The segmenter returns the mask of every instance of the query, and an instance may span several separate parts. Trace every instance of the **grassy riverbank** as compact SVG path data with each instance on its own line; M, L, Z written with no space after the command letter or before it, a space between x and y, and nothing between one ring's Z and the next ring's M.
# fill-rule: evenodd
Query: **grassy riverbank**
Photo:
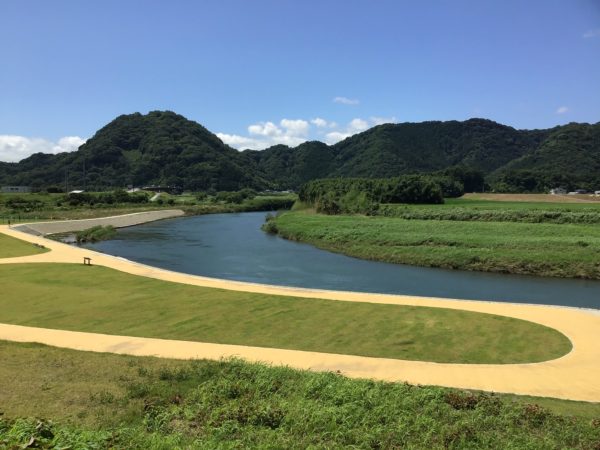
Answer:
M600 440L600 405L558 400L472 393L451 389L348 379L332 373L315 373L234 361L182 361L80 352L30 344L0 342L0 385L12 388L0 390L0 401L4 415L0 417L0 446L23 446L35 438L34 445L44 448L208 448L340 448L571 448L592 449ZM46 419L22 419L18 417L34 417Z
M475 363L511 363L549 360L566 354L572 346L567 338L555 330L530 322L504 317L450 309L358 303L274 296L190 286L135 276L102 267L60 264L0 265L0 283L5 291L0 298L1 322L30 326L102 333L267 347L425 361ZM105 294L110 286L110 295Z
M36 221L88 219L141 212L162 209L182 209L189 215L220 213L289 209L296 198L295 194L260 194L250 198L245 198L235 202L229 201L229 196L222 200L215 196L202 196L198 194L171 195L167 194L161 194L159 201L135 203L121 203L117 202L110 204L103 203L85 204L78 203L72 204L65 200L65 194L59 194L28 193L29 194L0 194L0 224L14 223ZM93 195L102 196L101 192Z
M585 224L559 224L446 220L409 220L396 217L334 216L316 214L306 211L297 211L280 215L269 224L269 229L288 239L309 243L318 247L366 259L433 267L560 277L572 277L600 279L600 229L597 225Z
M48 250L35 246L30 243L22 241L0 233L0 258L9 258L21 256L27 256L45 252Z

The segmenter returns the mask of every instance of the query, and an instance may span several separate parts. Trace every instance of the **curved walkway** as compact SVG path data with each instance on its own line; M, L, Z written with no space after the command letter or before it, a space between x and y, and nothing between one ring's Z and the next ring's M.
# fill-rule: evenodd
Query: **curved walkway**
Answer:
M554 328L567 336L573 344L573 351L558 359L541 363L496 365L478 364L449 364L376 358L267 348L84 333L9 325L0 325L0 339L24 342L36 342L73 349L178 358L217 358L235 356L254 361L288 365L296 368L318 370L338 370L347 376L490 391L576 400L600 402L600 311L538 305L514 304L406 296L318 290L264 285L208 278L169 271L26 234L0 225L2 233L49 248L51 252L30 256L0 259L0 264L45 262L82 263L84 257L90 257L93 263L136 275L185 284L241 291L309 298L318 298L343 301L438 307L501 315L530 321Z

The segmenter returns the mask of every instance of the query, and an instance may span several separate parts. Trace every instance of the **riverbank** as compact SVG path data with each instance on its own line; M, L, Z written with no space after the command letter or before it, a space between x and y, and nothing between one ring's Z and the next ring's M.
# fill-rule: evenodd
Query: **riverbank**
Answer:
M287 212L273 219L267 226L270 231L284 238L310 244L320 248L363 259L428 267L567 278L600 279L600 265L597 260L600 249L600 230L596 225L573 224L560 224L442 220L409 220L393 217L379 217L331 215L314 214L308 211Z
M184 210L172 209L170 210L160 210L139 212L121 215L89 219L43 222L38 222L15 225L11 228L27 233L40 236L45 236L50 234L69 233L86 230L95 227L100 226L104 227L109 226L116 228L122 228L165 219L184 216Z
M177 340L171 347L178 357L185 358L238 356L249 360L282 364L304 369L340 371L350 377L398 381L529 395L590 401L600 401L600 387L596 381L600 376L600 348L596 345L600 338L600 316L597 312L570 308L529 305L441 299L392 295L369 294L280 287L207 278L163 270L37 237L0 226L0 232L46 246L52 251L39 255L0 259L0 264L59 262L81 264L85 256L91 258L93 264L109 267L124 272L165 281L244 292L352 302L444 308L492 314L526 320L552 328L567 336L573 345L573 350L562 358L534 364L509 364L505 365L487 364L447 364L345 355L235 346L231 348L223 344L192 343L197 347L187 347ZM128 353L147 355L175 356L174 353L163 353L152 345L142 345L137 341L132 345L132 337L122 337L122 341L104 345L108 342L95 339L85 340L71 337L63 340L61 345L76 349ZM6 326L7 334L3 338L54 344L52 333L75 333L50 329L46 340L43 329L38 329L35 335Z

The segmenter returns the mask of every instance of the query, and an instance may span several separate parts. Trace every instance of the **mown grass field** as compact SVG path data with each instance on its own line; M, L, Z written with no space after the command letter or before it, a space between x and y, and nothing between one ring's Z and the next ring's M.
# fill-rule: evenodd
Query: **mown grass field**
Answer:
M181 361L73 351L32 344L0 342L0 385L11 389L0 389L0 402L4 415L0 415L0 447L23 448L28 444L37 448L126 448L130 449L217 448L278 448L293 449L316 448L512 448L516 449L561 448L596 449L600 440L600 405L559 400L473 393L452 389L416 386L349 379L333 373L315 373L234 361Z
M486 363L532 362L553 359L566 354L572 346L567 338L555 330L530 322L504 317L449 309L373 304L283 297L198 287L160 281L126 274L104 267L62 264L0 265L0 284L4 288L0 300L0 322L39 327L113 334L268 347L391 358L443 362Z
M48 250L37 247L30 243L22 241L0 233L0 258L8 258L22 256L27 256L45 252Z
M337 216L315 214L308 211L295 211L279 215L269 227L282 237L308 243L321 248L365 259L432 267L560 277L572 277L600 279L600 226L592 224L561 224L483 221L475 220L409 220L396 217ZM416 211L420 208L431 211L433 207L408 206Z

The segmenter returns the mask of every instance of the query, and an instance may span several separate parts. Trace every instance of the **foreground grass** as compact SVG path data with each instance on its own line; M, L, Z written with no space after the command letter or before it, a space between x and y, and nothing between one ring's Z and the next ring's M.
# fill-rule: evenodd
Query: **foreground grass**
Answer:
M0 300L0 322L50 328L124 335L234 344L415 360L443 362L486 363L531 362L553 359L566 354L572 346L567 338L555 330L529 322L505 317L449 309L358 303L266 295L198 287L160 281L126 274L104 267L60 264L0 265L0 285L4 288Z
M38 247L37 247L32 244L0 233L0 258L8 258L22 256L27 256L42 253L48 250Z
M32 344L0 342L0 386L0 401L4 414L0 419L0 447L17 448L27 445L45 448L118 448L137 449L160 448L409 448L569 448L595 449L600 441L600 405L547 399L510 397L433 387L425 387L350 379L331 373L314 373L235 361L177 361L73 351ZM576 413L567 415L560 413L563 407ZM36 417L46 420L19 418Z
M408 220L390 217L343 216L318 215L303 211L281 214L270 225L282 237L312 244L322 248L366 259L434 267L549 276L600 279L600 228L596 225L512 223L440 220Z

